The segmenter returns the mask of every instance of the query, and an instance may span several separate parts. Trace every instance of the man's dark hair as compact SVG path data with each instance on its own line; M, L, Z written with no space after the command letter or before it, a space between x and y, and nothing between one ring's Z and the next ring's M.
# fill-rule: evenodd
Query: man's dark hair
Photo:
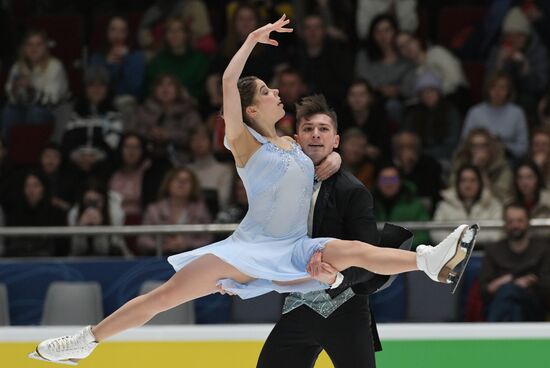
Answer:
M531 217L528 209L520 203L518 202L512 202L505 205L503 211L503 219L505 220L506 215L509 209L519 209L525 212L526 216L530 219Z
M314 115L318 114L322 114L326 115L330 118L333 125L336 131L338 131L337 115L335 111L328 104L325 98L321 93L316 95L308 96L303 98L300 102L296 104L296 131L298 131L300 124L302 119L308 120Z

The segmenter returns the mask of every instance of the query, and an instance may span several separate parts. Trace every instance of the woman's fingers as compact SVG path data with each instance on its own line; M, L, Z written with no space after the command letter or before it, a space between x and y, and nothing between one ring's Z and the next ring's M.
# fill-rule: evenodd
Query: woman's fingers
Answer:
M286 19L286 14L285 12L275 23L276 24L282 22L284 22L286 20L288 21L288 19Z
M283 15L279 20L272 25L274 31L285 33L292 32L293 30L293 28L282 28L285 26L290 23L290 19L285 19L287 15Z
M308 263L306 269L309 274L314 277L318 275L320 270L320 266L321 260L322 255L321 252L315 252Z
M293 28L278 28L280 29L276 29L274 30L280 33L288 33L293 32Z

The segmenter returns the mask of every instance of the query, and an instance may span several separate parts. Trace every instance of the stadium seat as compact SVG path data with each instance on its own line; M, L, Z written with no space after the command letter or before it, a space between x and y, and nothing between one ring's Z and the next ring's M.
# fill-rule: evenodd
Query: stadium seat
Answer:
M10 136L8 144L8 154L12 162L16 165L32 165L38 163L42 149L48 144L53 128L53 124L15 124L10 131Z
M457 35L461 34L469 28L472 28L482 20L486 12L486 8L483 6L449 6L440 10L438 17L438 24L437 28L438 32L438 42L447 47L452 47L453 41Z
M407 305L407 294L406 290L407 284L405 280L407 276L405 275L398 275L395 279L391 286L381 291L370 296L370 305L377 322L385 323L388 322L404 322L406 317Z
M466 79L467 79L470 86L471 95L473 103L480 103L483 99L483 89L485 77L485 66L482 62L466 61L467 62L462 62L462 64Z
M460 289L453 295L449 285L435 283L423 273L418 272L407 273L407 321L416 322L455 322L458 318L458 309ZM429 295L429 300L425 300L427 295Z
M238 297L232 297L232 315L231 320L235 323L275 323L279 318L282 311L282 295L275 292L270 292L270 293L251 299L243 300Z
M186 324L195 324L195 319L194 302L190 301L164 312L159 314L147 323L149 325L163 325ZM140 294L142 295L155 289L164 283L164 281L147 281L140 287Z
M10 324L9 309L9 305L8 294L6 285L2 283L1 285L0 283L0 326L6 326Z
M6 67L2 68L1 66L0 68L0 102L4 103L5 93L5 86L7 81L8 71Z
M98 282L75 282L57 281L51 283L47 292L42 316L41 325L83 325L96 324L103 319L103 304L101 287Z

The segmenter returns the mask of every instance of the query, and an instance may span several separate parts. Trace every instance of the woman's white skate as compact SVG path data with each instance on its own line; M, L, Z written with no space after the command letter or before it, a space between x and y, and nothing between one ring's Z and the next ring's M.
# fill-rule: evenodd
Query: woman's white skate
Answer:
M473 225L462 225L458 227L441 242L435 247L423 245L417 246L417 264L420 270L424 271L432 280L444 283L453 284L452 293L456 291L474 248L477 234L479 230L479 226L475 224Z
M60 337L46 340L40 343L33 352L28 355L29 358L40 360L48 362L75 366L78 365L78 361L89 356L98 344L91 330L91 326L88 326L73 335Z

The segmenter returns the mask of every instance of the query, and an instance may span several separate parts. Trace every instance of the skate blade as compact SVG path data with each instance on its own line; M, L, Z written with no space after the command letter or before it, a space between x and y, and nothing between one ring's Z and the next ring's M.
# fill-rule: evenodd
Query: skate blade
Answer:
M79 361L71 360L53 361L46 359L42 357L36 352L33 352L29 354L28 355L29 358L43 361L51 363L62 364L66 365L77 366Z
M442 269L438 276L438 280L443 283L455 284L452 292L454 293L458 285L473 250L479 226L475 224L464 229L463 233L462 233L458 244L457 244L455 253Z
M464 234L462 238L460 247L466 250L466 257L458 266L453 269L449 275L448 282L453 283L452 292L453 295L456 292L471 256L473 252L475 246L475 242L479 229L479 225L475 224L469 227Z

